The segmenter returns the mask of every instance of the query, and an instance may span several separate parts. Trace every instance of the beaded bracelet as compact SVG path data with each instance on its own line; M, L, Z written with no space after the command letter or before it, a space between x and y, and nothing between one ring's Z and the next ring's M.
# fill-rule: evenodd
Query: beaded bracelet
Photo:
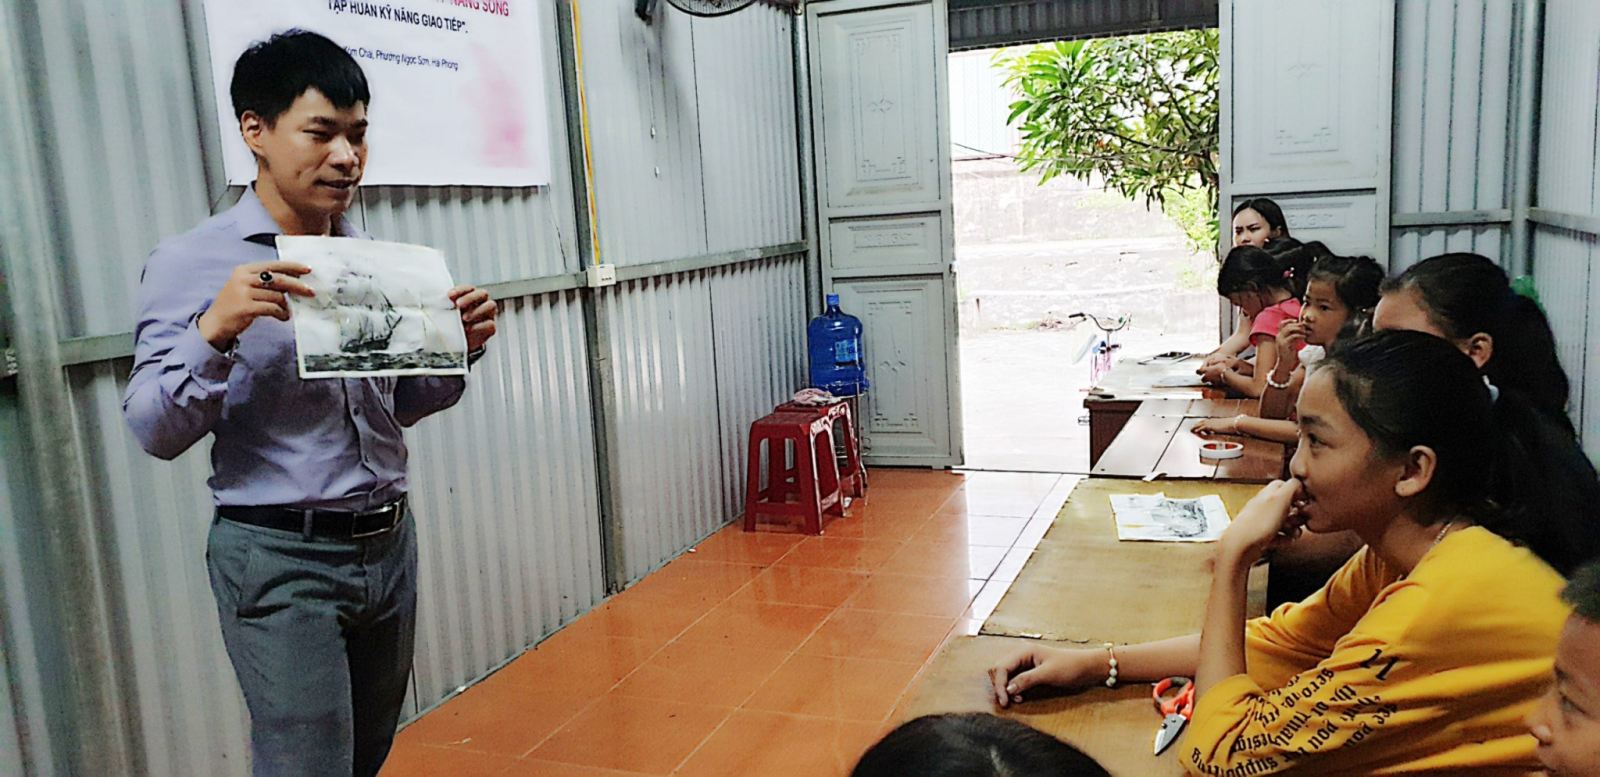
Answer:
M1285 390L1289 388L1293 375L1286 379L1282 383L1274 382L1272 373L1268 372L1265 381L1267 386L1272 389Z
M1113 688L1117 685L1119 671L1118 668L1118 661L1115 656L1113 643L1107 642L1102 645L1108 652L1109 672L1104 684L1109 688Z

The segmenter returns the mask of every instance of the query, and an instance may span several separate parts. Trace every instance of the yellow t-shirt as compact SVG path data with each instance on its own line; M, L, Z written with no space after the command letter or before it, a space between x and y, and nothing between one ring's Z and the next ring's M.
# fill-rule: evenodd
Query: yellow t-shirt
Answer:
M1387 775L1468 769L1474 774L1524 774L1538 768L1534 741L1521 720L1550 682L1556 643L1569 609L1559 599L1563 578L1533 554L1478 526L1448 535L1403 579L1366 547L1340 569L1319 593L1246 624L1247 673L1226 679L1198 698L1180 757L1190 774L1234 777L1278 773Z

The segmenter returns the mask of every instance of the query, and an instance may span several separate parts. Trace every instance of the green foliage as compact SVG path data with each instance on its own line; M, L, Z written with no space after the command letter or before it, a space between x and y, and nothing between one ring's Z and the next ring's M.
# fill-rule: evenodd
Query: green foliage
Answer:
M1196 30L1092 40L1060 42L996 54L995 63L1007 72L1007 82L1021 97L1012 104L1008 122L1021 130L1020 168L1039 172L1041 184L1063 174L1085 179L1097 173L1110 188L1130 197L1158 203L1184 230L1192 247L1209 253L1216 245L1215 205L1218 191L1218 31Z
M1168 192L1162 200L1164 214L1183 230L1189 249L1195 253L1211 254L1215 249L1219 240L1215 193L1199 188L1189 188Z

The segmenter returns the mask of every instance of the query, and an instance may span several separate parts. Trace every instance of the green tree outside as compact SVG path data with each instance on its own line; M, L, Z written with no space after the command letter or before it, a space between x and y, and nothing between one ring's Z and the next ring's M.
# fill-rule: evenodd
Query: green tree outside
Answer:
M1207 29L1101 39L1060 42L998 52L994 62L1007 72L1006 83L1021 97L1012 104L1008 121L1021 132L1020 169L1039 172L1041 184L1063 174L1083 179L1097 173L1111 190L1161 204L1163 211L1181 227L1192 250L1209 254L1219 244L1216 211L1218 192L1218 31Z

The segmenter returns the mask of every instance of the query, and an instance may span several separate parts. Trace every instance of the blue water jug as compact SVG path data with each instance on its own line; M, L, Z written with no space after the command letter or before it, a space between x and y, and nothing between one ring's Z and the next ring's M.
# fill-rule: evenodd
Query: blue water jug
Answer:
M808 344L811 385L839 396L853 396L866 391L868 387L864 355L862 346L863 326L858 318L841 312L838 295L830 294L826 296L827 308L825 312L811 321L808 327Z

